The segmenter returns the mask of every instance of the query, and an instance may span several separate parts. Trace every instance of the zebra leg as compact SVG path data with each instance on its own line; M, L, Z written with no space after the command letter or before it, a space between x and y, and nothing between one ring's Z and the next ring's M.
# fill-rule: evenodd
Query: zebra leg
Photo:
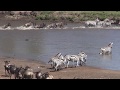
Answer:
M51 66L53 69L54 67L54 63L52 61Z
M56 72L57 70L58 65L56 63L56 65L54 68Z
M67 61L67 65L66 65L68 69L69 61Z
M76 67L79 66L79 61L75 62L77 63Z
M72 66L73 68L75 64L73 59L73 66Z
M10 73L9 75L11 80L12 74Z
M80 64L82 67L82 61L80 59Z

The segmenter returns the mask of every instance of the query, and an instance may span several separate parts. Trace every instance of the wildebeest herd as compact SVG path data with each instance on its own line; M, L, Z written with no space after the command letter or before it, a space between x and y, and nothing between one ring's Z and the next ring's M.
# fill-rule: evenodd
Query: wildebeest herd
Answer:
M11 80L11 76L14 75L15 79L33 79L35 77L37 79L51 79L55 78L53 76L49 74L49 72L42 73L42 72L43 71L39 70L35 72L34 72L32 68L28 66L24 67L20 66L21 67L18 67L12 64L10 64L10 61L4 61L5 63L4 67L5 69L5 75L7 75L8 74ZM60 53L57 54L48 61L48 63L50 63L53 70L56 71L61 70L63 68L68 68L69 66L69 62L72 62L73 64L73 68L74 66L76 67L85 65L87 58L87 54L84 52L82 51L76 55L71 55L67 54L64 56ZM113 42L110 42L106 47L100 48L100 53L98 54L103 55L109 55L113 52L112 51Z
M45 23L44 22L39 24L36 24L36 22L31 21L27 23L26 22L23 26L22 24L22 27L29 28L30 27L35 29L46 28L50 29L53 28L53 29L56 28L62 28L66 25L68 24L65 22L59 22L48 24L48 25ZM2 28L5 29L10 28L11 27L11 23L6 23L8 24L3 25Z
M10 64L10 61L4 61L5 63L4 67L5 69L5 75L7 75L7 73L11 80L12 75L14 75L14 78L17 79L33 79L35 75L36 80L37 79L53 79L53 76L51 75L47 72L44 73L40 70L39 70L35 72L34 72L32 68L28 66L24 67L20 66L21 67L18 67L12 64Z
M120 21L118 20L108 19L106 18L105 20L101 20L97 18L96 20L89 20L84 22L84 26L87 27L105 27L116 26L120 26ZM65 22L57 22L49 24L43 22L39 24L36 24L36 22L31 21L27 23L26 22L23 26L22 24L22 27L27 28L31 27L33 29L42 29L40 28L52 29L59 28L60 29L64 28L65 24L66 25L68 24L64 21ZM1 27L4 29L10 28L11 27L11 23L8 23L3 26Z

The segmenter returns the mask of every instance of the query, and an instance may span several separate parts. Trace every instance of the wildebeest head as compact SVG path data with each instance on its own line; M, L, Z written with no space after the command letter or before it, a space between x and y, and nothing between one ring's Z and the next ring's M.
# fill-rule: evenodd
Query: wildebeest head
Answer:
M10 22L9 24L8 22L7 26L11 26Z
M49 73L47 72L45 72L44 74L45 80L48 76L49 78Z
M7 68L9 67L10 63L10 61L4 61L5 63L4 67Z
M4 61L5 63L5 65L10 63L10 61Z
M27 70L31 67L27 66L26 65L25 70Z

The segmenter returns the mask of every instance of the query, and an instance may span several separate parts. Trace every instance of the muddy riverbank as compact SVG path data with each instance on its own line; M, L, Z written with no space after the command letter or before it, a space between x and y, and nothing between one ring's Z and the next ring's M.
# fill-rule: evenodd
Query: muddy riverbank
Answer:
M5 77L4 66L4 61L6 60L11 61L11 64L15 64L16 66L20 66L22 65L23 67L27 65L31 67L34 70L39 66L43 73L44 72L48 72L55 77L53 78L56 79L71 79L75 78L82 79L120 79L120 71L118 70L111 70L103 69L92 67L86 66L82 66L75 68L71 68L63 69L59 71L54 72L51 68L50 70L50 65L48 64L43 63L43 62L31 60L19 59L12 58L6 57L0 57L0 79L9 79L9 77ZM12 79L14 79L14 76L12 76Z

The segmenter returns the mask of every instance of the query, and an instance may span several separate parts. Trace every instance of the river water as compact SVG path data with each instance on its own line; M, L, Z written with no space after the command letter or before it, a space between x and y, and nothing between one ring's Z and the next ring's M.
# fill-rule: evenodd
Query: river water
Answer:
M87 29L82 28L84 29L67 29L61 30L63 29L55 29L27 30L1 30L0 33L0 56L12 57L24 59L40 60L46 63L50 60L50 58L57 54L59 52L60 52L64 55L69 54L77 54L82 51L84 51L88 56L88 58L86 64L87 66L91 66L105 69L118 70L120 70L120 30L106 29ZM108 42L113 42L112 54L103 56L99 55L100 49L100 48L108 45L110 43Z

